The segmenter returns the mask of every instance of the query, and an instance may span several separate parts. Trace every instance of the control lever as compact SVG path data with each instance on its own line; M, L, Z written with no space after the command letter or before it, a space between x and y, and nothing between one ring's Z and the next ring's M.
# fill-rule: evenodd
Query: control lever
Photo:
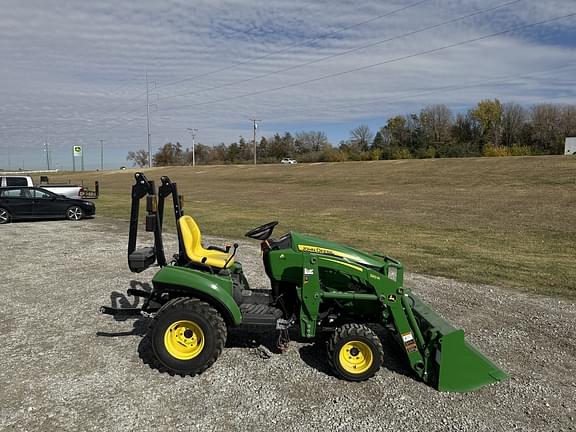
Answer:
M238 243L234 243L233 248L234 248L232 254L230 255L223 268L226 269L228 265L231 260L235 255L238 247L239 247L239 245Z

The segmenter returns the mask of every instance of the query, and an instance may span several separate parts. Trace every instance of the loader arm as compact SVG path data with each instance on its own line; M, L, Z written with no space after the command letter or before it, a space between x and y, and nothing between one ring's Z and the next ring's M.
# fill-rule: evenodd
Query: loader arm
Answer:
M373 259L356 262L347 254L324 253L321 248L301 252L302 272L297 294L301 302L300 319L302 337L315 337L320 311L325 302L334 301L347 304L358 316L357 321L370 319L393 328L393 333L415 374L425 382L441 391L467 392L507 378L507 374L500 369L477 349L465 341L463 330L455 328L403 286L403 268L401 263L383 255L371 255L375 259L379 259L379 267L375 266ZM355 280L362 290L350 290L338 285L338 276L344 280ZM297 261L296 256L287 261Z

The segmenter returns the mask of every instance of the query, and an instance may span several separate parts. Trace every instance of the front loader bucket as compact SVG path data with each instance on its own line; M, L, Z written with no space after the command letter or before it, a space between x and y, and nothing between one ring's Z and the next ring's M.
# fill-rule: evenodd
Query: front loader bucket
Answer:
M442 336L439 341L440 345L437 350L434 361L439 369L437 385L437 389L441 391L466 392L475 390L486 385L507 379L508 375L500 369L489 359L481 353L473 346L464 340L464 330L457 330L449 334Z
M463 330L455 328L442 318L423 302L412 296L413 303L412 310L420 328L428 352L427 367L429 383L441 391L464 392L472 391L484 386L506 379L509 376L472 345L465 341Z

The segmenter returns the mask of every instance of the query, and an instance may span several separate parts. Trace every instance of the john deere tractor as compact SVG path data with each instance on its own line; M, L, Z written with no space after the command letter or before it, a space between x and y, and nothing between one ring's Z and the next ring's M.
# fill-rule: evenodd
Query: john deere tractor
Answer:
M241 263L235 259L238 244L223 248L203 245L200 231L193 217L184 214L176 183L163 176L157 194L154 183L138 172L133 185L128 256L129 270L138 273L156 264L160 268L152 280L153 289L149 292L132 289L127 294L145 298L141 308L126 309L103 306L100 312L117 316L145 316L153 319L150 337L155 358L172 374L195 375L203 372L215 362L224 348L228 328L246 325L272 327L283 333L294 327L305 340L329 332L327 347L328 361L336 376L352 381L369 380L380 368L385 354L381 341L373 329L377 326L389 329L415 376L438 390L464 392L505 379L507 375L465 340L463 331L453 327L409 291L403 284L403 266L397 261L383 254L365 252L294 232L272 238L276 222L270 222L248 231L245 236L260 241L265 272L270 281L269 289L252 289L244 275ZM164 204L171 194L180 250L169 263L166 259L162 239ZM136 248L140 201L146 197L146 230L155 234L153 247Z

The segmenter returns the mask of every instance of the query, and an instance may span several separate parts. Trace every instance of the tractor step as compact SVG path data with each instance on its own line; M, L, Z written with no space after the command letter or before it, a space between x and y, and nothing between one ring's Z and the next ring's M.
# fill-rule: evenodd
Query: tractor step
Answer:
M265 290L255 289L253 290L242 290L242 295L241 304L249 304L268 305L271 303L272 299L270 294L272 290Z
M240 310L242 314L242 324L247 325L256 325L275 326L278 319L282 318L283 314L281 310L273 306L261 304L252 304L246 303L240 305Z

